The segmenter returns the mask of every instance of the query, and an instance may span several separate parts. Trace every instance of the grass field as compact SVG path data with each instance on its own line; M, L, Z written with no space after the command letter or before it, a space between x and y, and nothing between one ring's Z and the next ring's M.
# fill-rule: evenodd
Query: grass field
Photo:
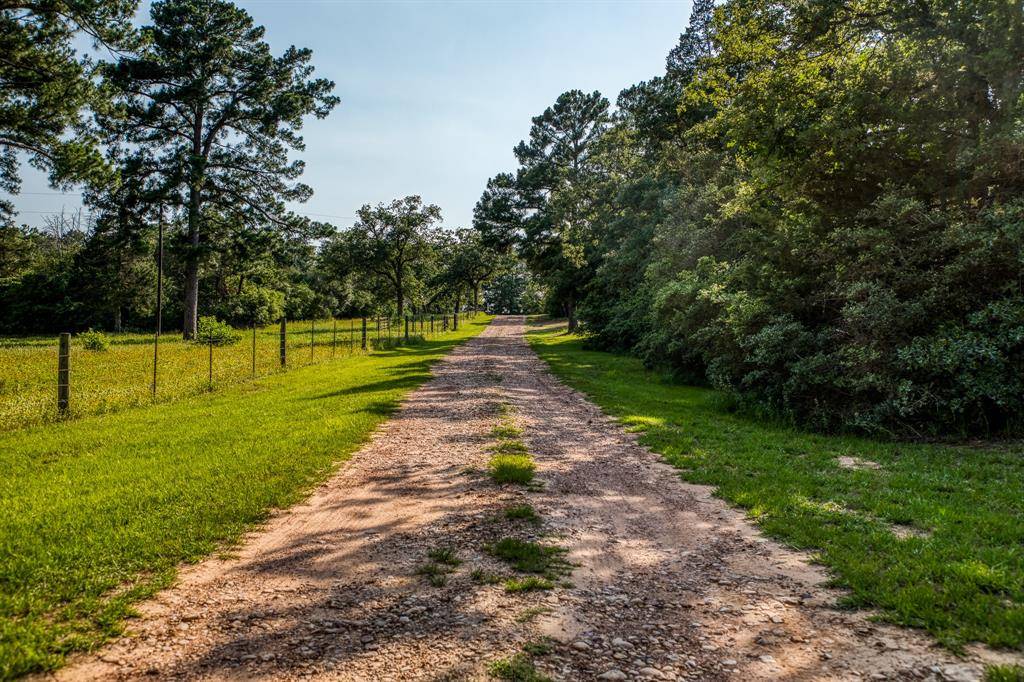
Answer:
M271 510L293 504L363 442L374 427L389 416L403 395L429 377L429 366L457 343L480 332L490 319L480 315L441 339L329 361L172 402L0 434L0 465L6 473L0 480L0 679L59 666L67 652L89 648L119 631L132 603L169 583L179 562L193 561L234 540Z
M883 620L923 628L954 649L971 640L1014 650L1024 648L1024 455L1019 444L983 448L873 441L865 439L811 434L728 412L720 393L671 383L648 371L635 358L585 350L580 338L564 334L564 325L535 324L529 335L530 343L558 376L584 393L629 428L640 433L641 441L677 467L686 480L716 486L719 496L745 509L765 532L793 546L812 551L817 561L830 568L836 583L849 589L848 606L876 608Z
M179 332L161 336L159 347L158 388L155 398L152 392L153 368L153 334L130 334L110 335L111 345L107 351L87 351L76 337L71 340L71 402L68 417L107 413L127 407L167 401L211 390L209 349L206 345L183 342ZM59 420L56 402L57 336L21 338L0 336L0 432ZM293 321L287 325L288 366L293 368L361 352L361 320L313 320ZM240 330L241 338L237 344L213 348L213 389L252 379L254 346L252 330ZM280 327L276 324L255 330L255 376L264 376L281 371L279 355ZM376 319L368 320L368 338L370 346L385 345L389 336L395 341L405 332L396 320L389 332L386 319L378 333ZM429 332L429 319L424 324L424 333ZM441 326L439 317L435 328L439 334Z

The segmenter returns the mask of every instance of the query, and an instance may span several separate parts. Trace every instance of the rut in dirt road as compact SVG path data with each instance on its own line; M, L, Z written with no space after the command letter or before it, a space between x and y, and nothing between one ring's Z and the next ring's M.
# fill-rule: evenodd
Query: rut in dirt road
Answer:
M708 488L688 485L583 397L557 382L525 342L522 318L502 318L436 366L434 378L411 395L397 414L330 480L301 505L281 513L248 538L235 558L213 559L182 570L177 584L140 608L141 618L129 624L132 634L60 672L66 679L158 677L374 680L486 679L502 658L557 680L611 679L976 679L982 670L977 655L959 660L916 633L870 623L862 616L828 608L837 595L819 587L825 575L798 555L759 537L739 514L710 496ZM568 584L554 579L554 589L508 592L501 581L519 574L487 550L502 537L562 546L575 566ZM486 474L493 429L503 418L515 421L536 461L538 486L495 485ZM506 508L528 502L542 518L540 525L505 516Z

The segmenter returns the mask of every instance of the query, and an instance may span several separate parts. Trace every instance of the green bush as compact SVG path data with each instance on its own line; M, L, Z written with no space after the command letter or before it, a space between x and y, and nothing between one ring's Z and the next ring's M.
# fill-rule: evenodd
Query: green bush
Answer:
M198 321L196 337L193 341L198 344L211 344L217 346L233 345L241 339L241 334L234 329L227 323L218 320L212 316L201 316Z
M220 308L220 313L223 319L236 326L264 326L272 323L280 319L284 312L284 294L277 290L266 287L261 287L251 283L246 283L238 294L229 298Z
M77 335L83 346L84 350L104 352L108 350L110 345L109 338L102 332L90 329Z

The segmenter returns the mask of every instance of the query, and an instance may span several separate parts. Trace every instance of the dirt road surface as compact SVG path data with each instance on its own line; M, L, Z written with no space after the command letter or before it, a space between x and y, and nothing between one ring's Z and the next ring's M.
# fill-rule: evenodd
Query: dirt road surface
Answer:
M455 350L358 453L304 503L281 513L249 537L233 558L214 558L182 570L177 584L142 606L126 637L60 671L59 679L197 678L206 679L458 680L488 679L488 665L528 648L539 674L566 680L684 679L789 680L873 679L970 680L981 676L979 652L958 659L921 633L871 623L864 614L831 609L839 593L821 587L827 575L801 555L761 537L742 515L711 496L709 488L687 484L586 399L557 381L525 342L522 318L498 318L483 334ZM489 554L486 545L507 536L564 546L574 567L569 580L553 589L510 593L482 576L510 574L509 567ZM537 487L498 486L485 474L494 427L502 419L514 420L537 463ZM440 587L417 572L437 549L453 549L461 560ZM504 518L505 508L529 502L544 519L541 525Z

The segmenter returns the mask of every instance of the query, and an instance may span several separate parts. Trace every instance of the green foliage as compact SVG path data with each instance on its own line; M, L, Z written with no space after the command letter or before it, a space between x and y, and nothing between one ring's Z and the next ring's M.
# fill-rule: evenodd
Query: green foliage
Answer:
M496 243L513 242L536 274L544 274L551 302L579 301L580 319L593 347L630 351L681 378L722 389L742 408L825 430L852 430L905 437L1008 433L1024 431L1024 294L1024 217L1021 122L1024 116L1024 42L1015 28L1024 25L1024 5L992 0L969 4L927 0L906 7L880 0L856 4L762 0L700 1L662 76L623 90L612 122L590 126L589 99L570 92L534 123L530 141L517 146L518 173L493 177L478 205L478 228ZM577 178L564 184L563 119L579 123Z
M430 366L458 343L480 332L487 322L483 319L461 326L458 332L408 350L400 348L383 355L358 355L263 378L219 392L169 403L0 435L0 464L6 473L0 480L0 532L5 548L0 555L0 679L55 668L72 652L93 650L105 639L120 633L134 602L171 583L177 566L197 560L237 540L272 511L297 502L355 451L410 391L430 377Z
M81 343L82 347L86 350L104 352L109 350L110 342L107 336L101 332L90 329L77 335L77 337Z
M585 393L628 428L639 433L642 444L661 454L690 481L717 487L716 495L745 509L766 533L811 554L832 573L837 585L850 589L845 605L868 608L889 622L925 629L954 649L972 641L1018 649L1024 644L1024 560L1019 547L1024 531L1024 462L1016 445L977 447L906 443L810 433L724 409L720 392L678 384L646 369L638 359L583 349L581 337L564 334L565 323L532 331L529 341L558 377ZM877 464L877 468L852 469L841 466L840 458L853 457Z
M193 342L197 344L211 344L215 346L228 346L239 342L242 335L225 322L220 321L212 316L204 316L199 318L196 335Z
M110 182L112 174L97 149L96 138L87 128L83 119L87 108L102 109L105 103L91 76L91 64L76 53L75 41L88 39L117 50L128 45L133 35L131 21L137 2L133 0L77 0L56 6L45 2L6 3L0 13L0 34L2 38L0 66L0 189L13 194L20 188L19 154L25 154L32 165L48 172L53 185L82 180L98 186ZM9 202L0 200L0 226L7 227L12 208Z
M231 255L225 244L260 242L270 231L286 239L326 237L330 229L284 209L285 201L306 201L313 191L298 181L304 165L289 158L289 153L304 148L299 132L306 116L326 117L338 102L331 81L312 78L311 51L294 47L275 57L264 40L265 28L255 25L249 13L226 0L159 0L150 7L150 24L141 29L143 39L136 49L103 66L106 87L116 96L116 106L101 120L114 152L140 154L148 158L150 179L183 208L175 217L182 223L185 238L178 244L183 265L184 336L193 336L198 313L199 269L213 252L221 256Z
M233 325L242 326L264 326L280 320L284 312L284 306L285 298L283 293L277 290L247 282L241 287L241 291L236 295L228 299L221 309L221 313L224 319ZM305 315L296 319L308 319Z

